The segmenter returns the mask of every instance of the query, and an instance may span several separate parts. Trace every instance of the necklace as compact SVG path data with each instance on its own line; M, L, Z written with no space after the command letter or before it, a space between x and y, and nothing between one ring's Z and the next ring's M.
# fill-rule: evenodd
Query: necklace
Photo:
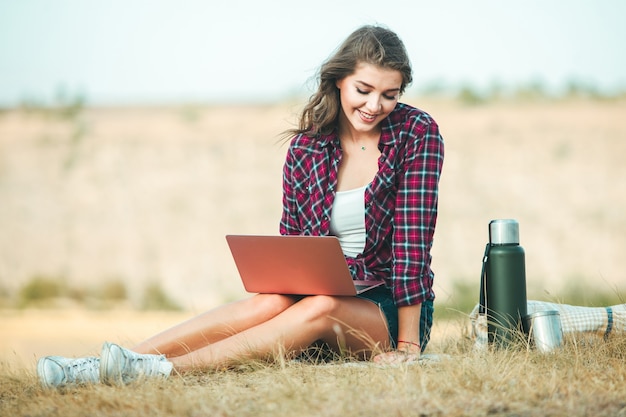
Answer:
M361 150L364 151L366 150L366 147L365 146L361 146Z

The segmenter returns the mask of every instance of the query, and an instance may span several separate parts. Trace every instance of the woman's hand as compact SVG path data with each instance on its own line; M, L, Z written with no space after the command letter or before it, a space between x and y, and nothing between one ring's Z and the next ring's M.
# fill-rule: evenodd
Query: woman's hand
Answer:
M378 364L395 364L413 362L419 359L421 351L419 343L398 341L398 349L376 355L373 359L373 361Z

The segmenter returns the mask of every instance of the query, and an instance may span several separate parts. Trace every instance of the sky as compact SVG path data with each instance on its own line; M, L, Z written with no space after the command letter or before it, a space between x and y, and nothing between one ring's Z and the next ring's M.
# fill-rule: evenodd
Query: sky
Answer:
M407 47L414 69L414 82L409 92L435 85L486 88L495 83L510 86L538 81L547 88L557 90L574 81L590 84L608 93L626 90L626 0L526 0L522 1L466 0L409 1L323 0L304 2L293 0L228 0L0 0L0 106L14 106L29 100L43 103L54 101L59 95L80 96L90 104L131 104L197 102L271 101L310 93L317 68L351 31L364 24L382 24L397 32Z

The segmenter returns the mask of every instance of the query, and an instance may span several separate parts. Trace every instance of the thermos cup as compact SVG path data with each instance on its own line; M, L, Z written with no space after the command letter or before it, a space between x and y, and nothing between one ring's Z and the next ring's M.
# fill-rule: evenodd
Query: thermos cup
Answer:
M519 245L519 225L517 221L512 219L502 219L489 222L489 242L486 246L482 269L480 303L481 313L486 313L488 325L488 342L501 347L505 347L511 344L524 330L523 319L527 314L527 304L524 249Z
M537 311L525 317L525 325L529 330L530 340L534 345L537 350L544 353L549 352L554 352L556 348L560 347L563 342L563 333L559 311L555 310L549 310L547 311Z

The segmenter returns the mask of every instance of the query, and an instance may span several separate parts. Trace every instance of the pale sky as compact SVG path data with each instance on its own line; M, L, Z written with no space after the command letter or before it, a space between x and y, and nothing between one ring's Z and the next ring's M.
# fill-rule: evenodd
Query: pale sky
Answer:
M0 0L0 106L15 105L25 100L52 101L60 88L70 95L83 95L89 104L159 103L167 102L208 101L274 100L295 94L308 94L311 78L320 64L351 31L363 24L380 23L396 31L406 44L414 67L414 89L436 82L455 87L465 83L484 88L494 82L511 85L539 80L548 88L560 89L573 79L596 85L607 92L626 89L626 0L535 0L513 1L481 0L394 1L348 0L320 0L306 3L293 0L233 0L216 2L209 0Z

